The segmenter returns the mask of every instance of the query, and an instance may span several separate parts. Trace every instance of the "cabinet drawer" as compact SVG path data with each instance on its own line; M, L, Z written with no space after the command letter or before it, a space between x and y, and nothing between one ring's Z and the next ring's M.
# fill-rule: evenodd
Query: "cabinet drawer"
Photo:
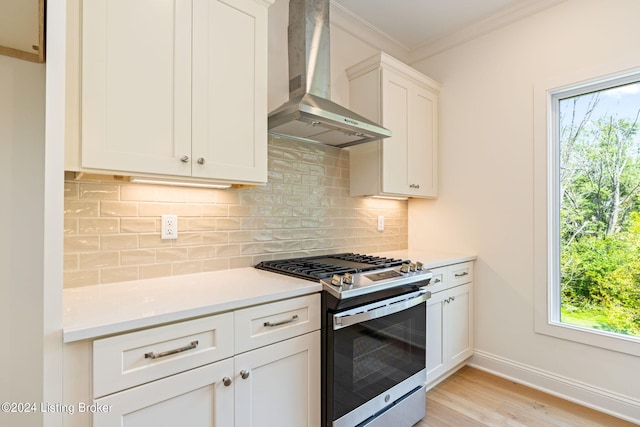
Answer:
M433 293L441 291L448 287L447 282L447 267L440 267L438 268L433 268L429 269L433 275L426 289Z
M448 267L448 275L447 282L450 287L459 285L473 281L473 263L471 262L462 263L453 265Z
M93 341L93 396L98 397L158 379L229 357L233 356L233 312L174 324Z
M320 293L286 300L235 311L235 349L236 354L267 345L320 329Z

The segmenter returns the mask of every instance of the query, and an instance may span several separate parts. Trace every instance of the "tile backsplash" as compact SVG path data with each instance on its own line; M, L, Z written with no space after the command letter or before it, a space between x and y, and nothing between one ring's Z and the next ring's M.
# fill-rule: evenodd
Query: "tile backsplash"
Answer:
M262 186L221 190L99 181L76 181L69 175L65 181L64 243L64 287L74 287L251 266L263 260L347 251L369 253L406 248L408 239L407 201L349 197L349 152L338 148L277 138L269 138L269 182ZM162 214L178 215L178 240L162 240L160 231ZM377 218L381 215L385 217L385 231L377 231Z

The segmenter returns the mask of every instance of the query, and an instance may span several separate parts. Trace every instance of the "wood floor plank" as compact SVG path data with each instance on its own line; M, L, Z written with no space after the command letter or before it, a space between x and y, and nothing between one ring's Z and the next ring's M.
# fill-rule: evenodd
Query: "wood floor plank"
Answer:
M475 427L482 426L482 424L475 420L457 412L453 411L446 405L433 400L427 399L427 417L420 422L416 427L446 427L454 425L458 427Z
M637 425L628 422L508 380L470 367L464 367L455 374L438 385L427 393L426 398L427 416L414 427L481 427L485 426L528 427L628 427Z

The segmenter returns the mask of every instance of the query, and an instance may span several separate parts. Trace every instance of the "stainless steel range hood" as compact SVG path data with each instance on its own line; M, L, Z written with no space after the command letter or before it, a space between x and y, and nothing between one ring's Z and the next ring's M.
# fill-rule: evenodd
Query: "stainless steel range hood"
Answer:
M290 0L289 5L288 49L289 55L289 101L269 114L268 123L270 134L341 147L345 147L389 137L391 132L375 123L335 103L330 100L330 59L329 0Z

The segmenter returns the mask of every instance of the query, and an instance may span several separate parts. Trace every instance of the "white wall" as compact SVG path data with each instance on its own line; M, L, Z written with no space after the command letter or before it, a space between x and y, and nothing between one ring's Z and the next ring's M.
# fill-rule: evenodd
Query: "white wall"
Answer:
M640 390L637 379L640 361L637 357L540 335L534 332L534 286L545 286L534 282L533 113L533 88L536 83L581 71L600 68L602 64L638 56L640 2L633 0L569 0L538 14L413 65L443 84L440 100L440 198L435 201L409 201L409 248L434 248L457 252L472 252L478 255L475 295L475 341L478 352L474 363L612 412L640 422Z
M44 395L43 333L44 277L43 259L44 221L44 130L45 66L0 55L0 199L2 206L0 210L0 222L3 226L3 237L0 241L0 340L3 344L0 353L0 401L19 402L42 402ZM41 425L41 414L19 415L0 413L0 425Z
M62 258L64 121L55 119L65 110L62 96L64 92L64 69L62 57L65 33L64 25L49 25L47 45L49 56L47 65L32 63L0 55L0 222L3 226L3 237L0 241L0 386L0 402L35 403L35 412L9 413L0 410L0 425L23 427L58 427L62 425L62 413L41 411L40 403L63 404L62 388ZM65 1L51 3L48 9L49 22L63 22ZM75 405L79 402L66 402Z

